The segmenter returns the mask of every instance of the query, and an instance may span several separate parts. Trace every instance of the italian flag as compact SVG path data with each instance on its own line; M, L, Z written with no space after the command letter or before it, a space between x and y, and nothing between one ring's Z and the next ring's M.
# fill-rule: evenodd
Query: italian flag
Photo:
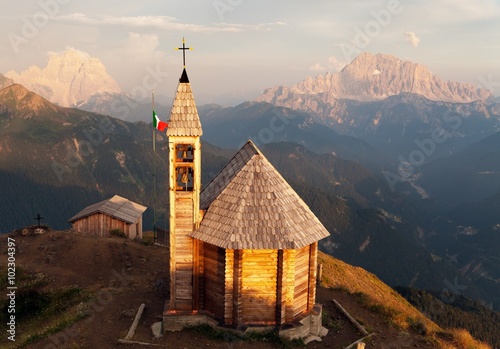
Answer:
M154 110L153 111L153 124L156 129L162 132L167 128L168 128L168 123L161 121L156 114Z

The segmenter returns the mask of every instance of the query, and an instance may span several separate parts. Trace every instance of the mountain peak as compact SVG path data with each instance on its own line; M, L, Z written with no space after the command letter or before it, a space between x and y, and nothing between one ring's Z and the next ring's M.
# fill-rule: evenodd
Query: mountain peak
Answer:
M11 79L10 79L6 77L2 74L0 72L0 90L14 83L13 82Z
M73 48L69 48L65 51L60 53L53 52L49 53L49 60L46 68L40 68L36 66L32 66L19 74L13 71L9 72L5 75L18 83L22 84L32 91L61 106L74 106L78 101L86 100L91 96L98 93L120 93L121 90L115 80L108 75L104 66L98 58L92 57L87 53Z
M445 81L435 75L426 67L420 64L402 60L394 56L386 54L372 54L368 52L363 52L337 74L326 73L315 78L309 77L295 85L290 87L277 87L266 90L257 100L264 101L282 100L286 95L293 94L311 95L324 94L327 99L352 99L360 101L369 101L385 99L390 96L406 92L419 94L431 100L439 101L465 103L480 100L488 100L491 96L491 91L477 88L473 84Z
M54 112L58 110L57 106L51 103L44 98L30 91L20 84L13 84L1 90L0 91L0 105L4 105L13 110L18 111L23 113L36 114L43 110Z

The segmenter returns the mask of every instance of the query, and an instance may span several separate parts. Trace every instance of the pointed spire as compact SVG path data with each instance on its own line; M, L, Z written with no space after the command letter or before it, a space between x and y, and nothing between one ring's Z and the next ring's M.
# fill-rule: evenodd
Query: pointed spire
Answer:
M184 68L181 76L179 80L180 83L189 83L189 79L185 68Z
M203 132L196 105L187 74L186 70L184 68L178 84L176 95L174 99L170 115L169 126L167 130L167 136L201 136Z
M193 94L192 93L190 84L185 65L185 51L193 48L186 47L184 37L182 47L176 48L176 50L183 50L183 61L184 67L179 82L175 98L174 99L171 111L169 123L169 127L167 131L167 136L202 136L202 128Z

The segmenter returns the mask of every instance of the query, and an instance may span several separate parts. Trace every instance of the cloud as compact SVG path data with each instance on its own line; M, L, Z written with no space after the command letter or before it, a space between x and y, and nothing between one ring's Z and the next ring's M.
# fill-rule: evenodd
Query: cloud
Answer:
M90 59L91 57L88 53L75 48L71 46L67 46L64 50L58 51L49 51L47 52L47 56L51 57L52 56L58 56L63 54L69 51L73 51L79 54L82 58L83 59Z
M348 63L349 62L338 60L335 56L331 56L328 60L328 68L333 71L341 71Z
M326 71L327 69L327 68L323 66L319 63L316 63L312 65L309 68L309 70L314 71Z
M433 1L431 15L438 18L455 22L472 21L478 21L497 18L500 14L500 5L497 0L481 0L477 1L461 0L442 0L437 2Z
M142 34L133 32L129 32L128 39L126 44L123 48L123 54L133 58L136 62L137 60L141 61L148 62L152 60L159 60L164 58L165 54L157 49L160 45L160 41L157 34Z
M402 35L404 35L404 39L414 47L418 47L418 46L420 42L420 38L413 32L406 32Z
M316 63L310 66L308 70L315 71L325 71L338 72L342 70L347 64L348 63L344 61L340 61L334 56L330 56L328 59L327 65L325 66L320 63Z
M255 31L268 31L276 26L287 25L283 22L260 23L256 24L217 23L210 25L204 25L188 23L183 23L173 17L167 16L140 16L118 17L99 15L90 16L80 13L74 13L57 17L54 19L64 22L94 26L104 25L113 26L122 26L140 28L152 28L162 30L172 30L194 32L232 32Z

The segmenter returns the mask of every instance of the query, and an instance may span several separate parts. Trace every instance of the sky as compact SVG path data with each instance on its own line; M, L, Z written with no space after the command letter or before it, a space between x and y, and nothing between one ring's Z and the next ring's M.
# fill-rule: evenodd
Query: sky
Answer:
M403 59L426 65L433 73L445 79L471 83L500 95L500 0L369 0L351 1L329 0L132 0L38 0L9 2L0 12L0 74L12 70L20 72L32 65L45 66L51 54L63 52L70 47L80 50L100 59L124 92L131 93L145 87L154 87L156 94L169 98L173 96L182 68L182 53L173 49L182 45L182 37L193 50L186 53L187 70L198 104L213 102L230 105L255 98L265 89L278 85L294 85L309 76L336 72L362 52L391 54ZM167 105L172 101L159 101Z

